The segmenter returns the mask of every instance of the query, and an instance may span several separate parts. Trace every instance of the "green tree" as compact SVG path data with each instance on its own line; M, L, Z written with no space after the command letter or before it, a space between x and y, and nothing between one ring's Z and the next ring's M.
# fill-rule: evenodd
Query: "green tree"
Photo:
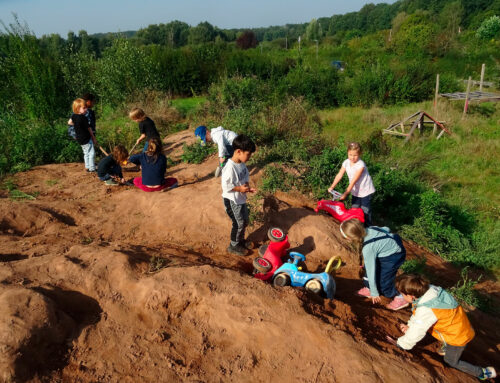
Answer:
M189 44L199 44L214 41L216 33L214 27L210 23L206 22L202 22L197 25L189 30L188 39Z
M323 34L321 26L317 19L312 19L307 26L305 34L307 39L314 41L315 40L319 40L322 36Z
M497 37L500 31L500 17L496 16L492 16L484 21L481 25L477 31L476 36L482 39L489 40Z

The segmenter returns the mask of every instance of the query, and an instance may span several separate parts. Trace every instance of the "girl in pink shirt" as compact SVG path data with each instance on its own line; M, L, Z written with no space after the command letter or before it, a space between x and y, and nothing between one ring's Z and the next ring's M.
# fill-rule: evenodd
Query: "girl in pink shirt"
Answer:
M353 142L348 145L347 150L348 158L344 161L340 170L336 176L331 186L328 190L331 192L342 178L345 172L347 173L349 180L349 185L343 194L341 195L340 200L344 201L350 192L352 195L352 207L360 207L363 211L365 215L365 226L371 226L371 199L375 190L372 179L365 164L360 157L362 152L361 147L358 142Z

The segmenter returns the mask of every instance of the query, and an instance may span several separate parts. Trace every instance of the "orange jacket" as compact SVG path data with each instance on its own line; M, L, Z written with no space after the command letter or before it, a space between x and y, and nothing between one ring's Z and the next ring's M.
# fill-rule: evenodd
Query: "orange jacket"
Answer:
M400 347L407 350L413 348L415 344L423 338L428 330L432 328L432 336L445 343L455 346L464 346L474 338L475 333L463 309L450 294L440 287L431 285L427 292L413 303L413 314L408 323L408 329L404 336L400 337L397 342Z

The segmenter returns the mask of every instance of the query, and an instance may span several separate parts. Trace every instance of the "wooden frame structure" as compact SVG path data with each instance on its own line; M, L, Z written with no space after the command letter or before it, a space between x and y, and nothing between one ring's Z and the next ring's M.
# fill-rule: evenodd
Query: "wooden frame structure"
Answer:
M482 102L500 102L500 94L497 94L489 92L478 91L474 91L469 93L468 98L466 92L446 93L441 93L440 96L452 100L456 101L461 100L467 100L471 102L473 101Z
M439 127L440 131L436 138L439 139L445 133L451 136L451 132L444 126L445 122L436 120L424 111L419 111L401 121L397 123L392 124L386 129L382 131L383 134L387 134L405 137L405 142L409 141L417 128L421 132L424 127L431 124L433 125L433 135L435 135Z

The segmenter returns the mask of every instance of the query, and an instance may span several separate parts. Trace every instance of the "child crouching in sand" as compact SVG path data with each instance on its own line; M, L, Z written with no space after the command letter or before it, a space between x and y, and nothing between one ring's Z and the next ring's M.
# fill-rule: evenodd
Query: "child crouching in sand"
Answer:
M420 275L402 274L396 278L396 287L402 294L406 302L413 304L413 314L409 320L407 325L401 324L400 328L404 335L395 340L390 337L386 337L390 342L405 350L411 350L426 334L428 330L432 328L432 336L442 342L442 347L439 354L444 356L444 361L450 366L482 380L496 378L495 368L491 367L482 368L459 359L467 344L474 338L475 334L464 310L450 294L441 287L430 285L428 281Z
M122 172L121 164L127 161L128 156L128 152L126 148L122 145L117 145L113 150L112 154L109 155L101 160L98 165L97 172L98 176L100 180L105 182L105 184L111 186L115 186L119 184L114 178L119 178L121 183L125 183Z

